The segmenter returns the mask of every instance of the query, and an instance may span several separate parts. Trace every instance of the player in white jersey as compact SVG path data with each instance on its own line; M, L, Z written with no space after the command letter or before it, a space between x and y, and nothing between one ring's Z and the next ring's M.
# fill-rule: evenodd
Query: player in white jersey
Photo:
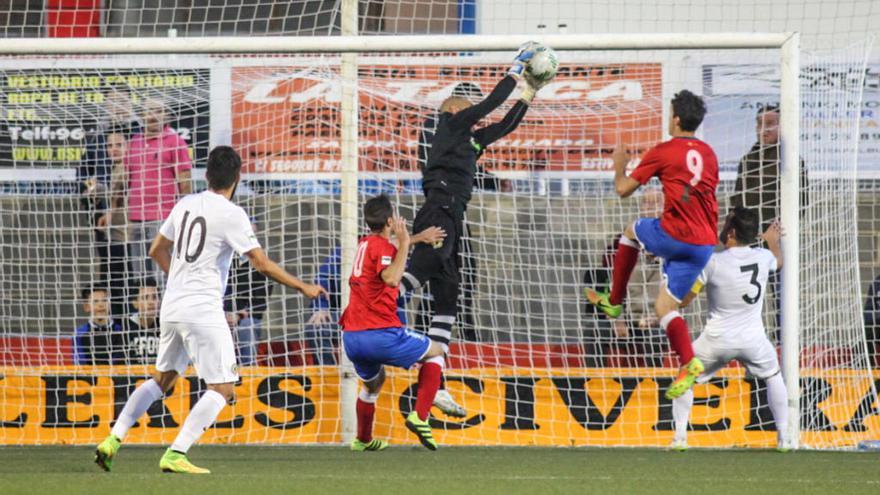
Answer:
M756 240L759 228L759 218L755 210L736 207L729 214L719 237L725 249L713 254L684 304L692 300L705 286L708 302L708 320L702 333L693 345L694 352L704 365L704 372L697 379L697 383L704 383L733 359L745 365L751 375L766 383L768 400L778 433L778 448L783 451L789 449L784 434L787 427L787 393L775 348L768 339L763 322L762 312L769 274L782 268L782 260L779 240L781 232L777 223L772 224L762 236L770 250L751 246ZM675 434L672 447L678 450L686 449L687 425L694 398L692 390L673 400L673 415L675 423Z
M304 283L270 260L260 246L247 215L242 208L230 202L240 180L241 158L230 146L218 146L209 153L206 174L209 190L186 196L177 203L161 227L151 246L150 255L169 277L161 308L160 339L155 375L135 390L126 403L110 434L97 448L95 462L108 472L125 435L138 418L144 414L151 404L173 388L178 376L192 363L198 375L207 385L208 389L191 410L175 440L160 461L160 468L167 472L202 474L210 471L192 465L185 456L189 448L215 420L226 404L232 400L238 375L233 341L222 305L231 261L234 252L248 257L253 268L279 283L298 290L311 299L327 294L320 286Z

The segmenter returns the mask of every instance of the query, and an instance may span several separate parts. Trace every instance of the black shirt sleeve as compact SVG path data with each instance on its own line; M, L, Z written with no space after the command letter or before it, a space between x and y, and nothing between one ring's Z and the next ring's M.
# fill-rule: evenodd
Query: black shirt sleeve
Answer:
M457 128L463 127L470 128L501 105L510 95L516 87L517 83L516 79L511 76L507 76L498 83L490 94L482 101L464 110L458 112L452 116L449 123L450 127Z
M501 121L477 130L474 134L475 140L484 148L515 130L523 119L528 109L528 104L521 99L510 109Z

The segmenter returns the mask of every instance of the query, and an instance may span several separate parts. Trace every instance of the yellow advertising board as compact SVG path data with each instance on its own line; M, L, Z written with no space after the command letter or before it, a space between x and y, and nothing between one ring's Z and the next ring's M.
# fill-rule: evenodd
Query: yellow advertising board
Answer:
M651 368L559 369L485 368L447 371L448 389L466 405L470 415L460 421L440 416L434 419L435 437L444 445L638 446L665 446L672 438L671 404L662 393L671 381L673 370ZM145 367L76 367L0 368L0 444L91 444L103 439L134 387L147 376ZM242 369L235 404L225 409L214 427L203 436L202 443L332 443L340 441L339 369L330 367L282 368L256 367ZM775 445L776 433L765 396L755 380L744 376L742 369L728 368L707 384L696 386L689 441L692 446L723 447L741 446L766 447ZM850 446L865 438L880 438L880 423L871 391L872 383L864 371L836 370L817 371L803 370L801 381L804 444L820 446ZM157 402L126 438L126 443L170 444L184 418L201 393L198 379L185 376L162 402ZM402 422L414 403L415 372L391 371L377 406L375 435L397 444L416 443Z

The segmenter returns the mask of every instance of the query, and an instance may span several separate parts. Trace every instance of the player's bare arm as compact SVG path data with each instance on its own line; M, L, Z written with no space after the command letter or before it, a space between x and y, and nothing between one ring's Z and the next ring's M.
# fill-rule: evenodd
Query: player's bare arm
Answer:
M178 172L177 177L178 189L181 195L181 196L191 194L192 192L192 179L190 170L185 170Z
M631 178L626 175L626 168L629 161L629 151L627 145L619 144L615 149L612 155L615 175L614 177L615 189L618 195L623 198L629 197L642 185L636 180Z
M780 239L784 236L784 232L778 220L774 220L761 237L767 244L768 249L770 250L776 259L777 263L777 270L781 269L783 265L783 258Z
M297 290L310 299L314 299L320 296L327 297L327 293L325 289L319 285L306 283L289 273L282 267L270 259L262 248L255 248L245 253L254 269L278 283Z
M398 217L392 221L391 229L393 234L397 237L398 249L396 254L391 264L381 272L381 276L384 283L391 287L397 287L402 279L405 270L410 246L412 241L408 232L405 219Z
M420 243L431 244L441 241L446 237L446 232L440 227L433 226L428 228L427 228L411 237L411 243L412 245Z
M173 245L173 241L168 239L161 234L157 234L152 243L149 251L149 255L154 261L166 274L169 273L171 262L171 254Z

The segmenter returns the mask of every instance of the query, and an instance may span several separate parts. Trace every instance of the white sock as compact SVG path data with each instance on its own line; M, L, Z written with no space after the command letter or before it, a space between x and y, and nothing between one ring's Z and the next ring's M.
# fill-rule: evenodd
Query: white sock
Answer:
M693 390L689 390L674 400L672 404L673 412L673 417L675 425L675 440L686 440L688 422L694 399Z
M781 372L765 380L767 387L767 393L769 405L772 413L780 440L784 438L787 434L788 414L788 403L787 390Z
M181 429L171 446L172 450L186 454L188 450L214 422L219 414L226 405L226 401L222 395L215 391L211 390L207 390L190 412Z
M138 386L128 399L119 417L111 430L111 434L115 436L121 441L135 422L141 417L154 402L163 396L163 392L155 380L151 379Z

